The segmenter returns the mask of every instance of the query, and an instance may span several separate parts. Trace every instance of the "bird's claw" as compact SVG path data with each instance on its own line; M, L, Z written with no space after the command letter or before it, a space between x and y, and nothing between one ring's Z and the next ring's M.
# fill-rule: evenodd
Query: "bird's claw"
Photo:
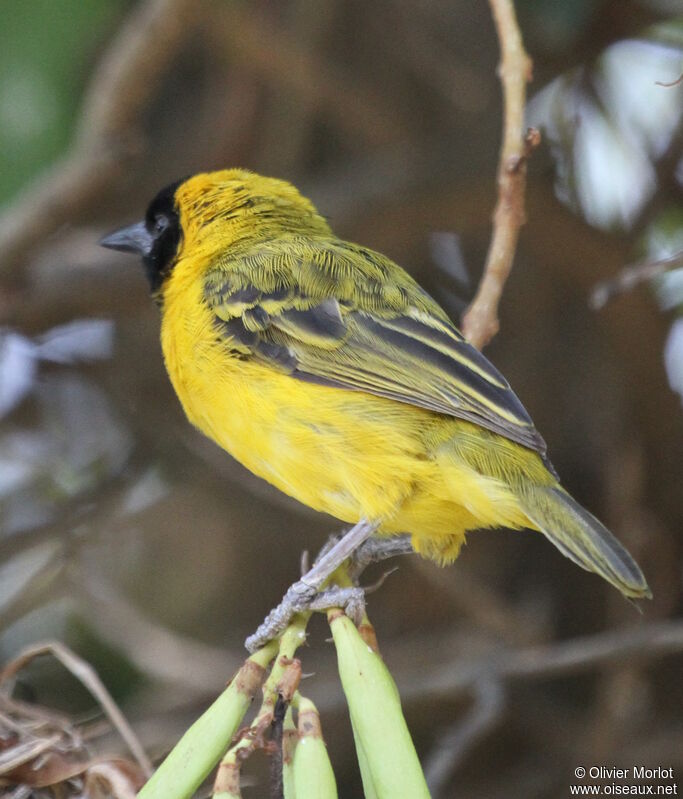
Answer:
M357 626L361 624L365 611L365 590L360 587L331 587L318 593L308 607L312 610L324 611L334 608L342 608Z
M359 587L332 587L319 591L300 580L289 588L279 605L271 611L253 635L246 639L245 646L249 652L253 653L275 638L282 634L296 614L308 611L325 611L332 608L340 607L359 626L365 613L365 590Z
M365 607L364 594L362 589L354 587L342 587L323 588L333 574L353 553L362 544L371 536L379 526L380 522L361 519L358 523L341 535L331 538L317 558L312 568L305 573L299 581L291 585L279 605L271 611L255 633L246 640L245 645L250 652L254 652L282 634L295 614L310 610L325 610L335 607L344 607L354 619L362 619Z

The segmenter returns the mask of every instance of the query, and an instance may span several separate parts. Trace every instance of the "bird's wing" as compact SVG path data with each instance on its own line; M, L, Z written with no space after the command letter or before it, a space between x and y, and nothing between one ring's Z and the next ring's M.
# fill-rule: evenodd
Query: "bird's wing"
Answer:
M290 238L260 245L216 264L205 278L205 298L215 316L217 329L228 346L244 358L257 359L297 379L373 394L470 421L545 455L546 446L525 409L503 376L480 352L467 343L436 302L404 271L381 254L334 239Z

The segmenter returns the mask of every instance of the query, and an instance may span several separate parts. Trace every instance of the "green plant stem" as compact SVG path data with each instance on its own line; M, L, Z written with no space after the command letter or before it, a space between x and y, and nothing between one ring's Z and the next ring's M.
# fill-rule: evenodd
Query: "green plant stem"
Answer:
M399 696L394 681L380 657L361 636L352 621L339 610L327 612L337 653L339 673L349 709L367 796L383 799L429 799L429 793L415 749L402 713Z
M190 727L138 795L138 799L186 799L191 796L215 766L228 746L265 676L265 670L277 652L277 642L272 642L246 660L227 688L200 718Z
M353 724L353 719L351 722L354 740L361 776L364 792L364 799L378 799L378 795L375 788L371 771L364 749Z
M278 696L282 696L286 703L290 703L298 686L301 673L300 663L293 658L297 649L306 639L306 627L311 614L310 612L296 615L278 641L269 643L279 648L270 673L263 686L263 700L258 712L249 728L237 743L232 746L221 760L214 785L213 799L237 799L241 798L240 785L241 764L258 748L262 747L273 720L275 706Z
M337 789L334 774L323 738L318 711L312 701L304 697L298 696L298 742L294 753L293 768L295 795L297 799L337 799Z

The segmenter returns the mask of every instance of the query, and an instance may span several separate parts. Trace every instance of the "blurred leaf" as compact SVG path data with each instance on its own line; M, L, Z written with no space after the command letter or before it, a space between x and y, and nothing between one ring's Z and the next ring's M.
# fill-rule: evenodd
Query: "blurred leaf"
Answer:
M78 361L104 359L111 357L113 348L114 324L112 320L92 319L78 319L53 328L37 339L37 356L43 359L65 364L70 364Z
M45 375L36 385L34 394L39 418L35 428L10 430L0 438L0 515L4 536L28 528L34 523L43 523L62 500L94 488L99 481L119 472L128 458L132 445L130 434L115 415L107 395L87 379L73 374L50 374Z
M668 28L672 35L678 33L676 44L652 40L628 40L620 42L607 49L598 62L599 92L607 113L624 137L643 150L653 159L661 157L669 147L673 134L680 123L683 112L683 92L679 86L660 85L675 81L683 70L683 32L678 25L671 23Z
M107 396L85 378L74 375L48 373L37 382L39 360L70 364L85 360L109 358L112 354L114 327L112 320L89 319L73 321L53 328L33 340L9 330L0 337L0 417L6 414L32 391L43 420L38 432L26 430L9 432L4 435L0 468L0 498L22 489L38 489L42 497L58 494L72 495L91 486L103 475L118 471L127 458L131 443L127 432L115 421ZM40 504L40 498L35 496L33 504Z
M58 544L49 542L41 546L15 556L4 564L0 564L0 611L20 594L31 579L35 575L49 563L58 549Z
M608 228L616 226L627 228L632 226L644 204L649 200L656 190L656 176L655 171L644 149L639 143L630 140L599 108L587 102L581 111L574 144L574 160L573 164L578 202L588 222L597 227Z
M664 348L664 361L669 383L672 389L680 395L683 401L683 319L677 319L672 326L666 341Z
M670 310L674 308L683 309L683 269L677 269L660 276L656 281L656 293L663 310Z
M113 409L105 393L85 379L74 375L48 375L37 388L37 397L44 415L43 428L47 434L50 449L48 458L42 460L42 469L48 469L53 489L70 496L90 488L105 476L118 472L127 459L132 443L128 433L114 416Z
M4 434L0 439L0 493L0 498L30 486L34 480L38 463L47 457L49 448L45 437L36 432L22 431L13 431Z
M0 418L13 409L26 395L32 388L36 372L35 353L35 345L27 338L10 330L0 334ZM0 473L0 494L2 491L2 477Z
M158 469L152 467L130 486L122 503L121 510L122 515L134 515L155 504L168 495L171 488Z
M621 41L607 48L593 66L576 69L557 78L534 97L528 108L528 121L543 130L556 162L556 192L561 200L582 213L590 224L604 229L632 227L657 187L656 162L669 150L683 118L683 85L670 86L658 85L675 81L683 69L683 27L677 20L649 30L642 39Z
M114 325L111 320L92 319L88 320L75 320L51 329L33 341L22 335L11 331L0 332L0 418L14 409L33 388L37 372L37 363L39 359L65 364L111 357L113 348Z
M470 288L471 283L461 246L460 239L456 233L450 232L431 232L429 236L429 245L432 258L439 269L463 288Z

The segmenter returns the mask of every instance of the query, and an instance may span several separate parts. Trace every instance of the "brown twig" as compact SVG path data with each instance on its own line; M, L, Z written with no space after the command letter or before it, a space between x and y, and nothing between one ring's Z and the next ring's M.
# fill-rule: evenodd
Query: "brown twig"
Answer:
M578 674L606 664L629 659L647 661L664 656L683 652L683 623L676 621L667 621L628 629L611 631L554 644L487 656L485 663L478 659L455 670L452 663L427 675L417 695L452 696L471 690L472 685L486 673L491 677L506 681L556 678L571 674ZM413 686L409 686L402 699L410 701Z
M668 82L659 81L655 81L655 85L666 88L673 88L683 83L683 72L675 80Z
M32 660L44 654L51 654L83 684L100 705L114 727L119 733L147 777L152 774L152 765L138 739L118 706L90 664L75 655L68 647L57 641L49 641L28 646L0 672L0 684L11 679Z
M629 291L654 277L672 269L683 267L683 250L662 259L641 261L623 268L615 278L597 284L589 296L589 306L594 310L600 310L611 300L618 295Z
M474 299L463 318L462 327L465 337L479 350L494 337L499 328L497 311L502 291L511 269L521 225L525 222L524 193L526 182L526 162L531 152L540 142L540 133L532 128L524 135L524 113L527 82L531 79L532 63L524 48L512 0L489 0L500 44L501 56L499 71L504 97L503 134L498 171L498 198L493 217L493 232L482 279Z
M41 240L75 217L111 188L111 181L124 172L127 162L140 151L140 133L136 128L137 118L158 84L159 77L177 49L179 40L185 37L190 27L192 3L188 0L146 0L130 14L97 70L86 94L75 143L70 153L26 189L0 219L0 250L3 254L0 271L7 278L16 277L23 258Z
M442 795L451 778L471 749L485 737L500 720L505 708L505 689L499 680L483 677L473 685L473 706L467 714L439 735L434 747L425 760L425 776L432 794L436 797Z
M38 608L50 602L54 602L60 594L60 583L66 569L66 560L64 548L57 544L47 548L42 563L25 578L19 591L0 608L0 630L8 629L19 620Z

